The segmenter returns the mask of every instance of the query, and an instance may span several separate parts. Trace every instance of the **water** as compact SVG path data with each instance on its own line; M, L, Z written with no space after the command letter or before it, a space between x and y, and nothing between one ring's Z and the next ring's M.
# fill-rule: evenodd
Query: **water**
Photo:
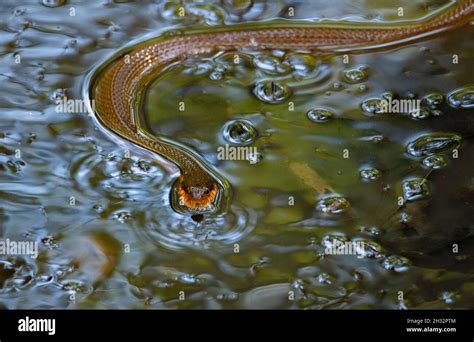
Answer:
M312 2L295 4L295 17L288 17L290 3L230 1L201 4L170 2L70 2L49 0L28 2L4 1L0 12L0 114L0 235L2 239L36 241L40 252L36 260L24 255L0 255L0 308L347 308L473 308L472 254L473 250L473 141L472 72L474 29L470 26L425 41L368 54L341 56L313 56L307 52L263 51L256 49L191 57L171 67L145 94L141 119L150 133L163 134L194 148L220 171L232 184L234 199L227 215L184 216L170 208L169 191L177 175L175 168L128 144L119 144L95 124L86 111L71 113L56 110L56 99L81 99L84 80L91 69L130 41L193 25L218 25L279 18L302 19L398 20L396 8L380 0L372 3L335 1L330 8ZM420 99L423 112L380 113L380 99ZM216 149L226 144L236 147L256 147L257 158L242 160L220 160ZM326 254L326 249L338 243L363 244L363 256ZM401 1L407 20L421 17L427 10L410 1ZM453 64L453 52L459 55L459 63ZM182 100L186 110L178 108Z

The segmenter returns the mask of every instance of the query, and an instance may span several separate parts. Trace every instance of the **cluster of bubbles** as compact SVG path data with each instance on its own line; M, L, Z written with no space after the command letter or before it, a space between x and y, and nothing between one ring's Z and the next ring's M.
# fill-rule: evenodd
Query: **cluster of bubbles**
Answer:
M407 153L413 157L418 158L422 158L421 163L423 167L433 170L445 167L447 164L443 153L457 149L461 143L461 136L451 133L431 133L422 135L407 143L406 149ZM470 108L474 106L474 87L466 86L455 90L446 96L441 93L432 93L425 96L419 100L421 107L416 110L401 114L417 120L442 115L441 107L446 103L455 108ZM408 178L402 182L403 195L406 201L411 201L421 199L429 195L429 187L427 179L417 178ZM368 99L362 102L361 106L363 113L374 115L387 113L387 102L393 99L397 99L396 95L391 92L386 92L379 97ZM379 174L378 170L372 169L364 169L360 171L361 178L365 180L378 178ZM415 100L415 94L410 94L407 100Z
M446 101L448 105L454 108L460 108L465 109L474 107L474 86L466 86L455 90L447 95L440 93L434 93L428 94L417 100L415 94L408 94L407 98L403 99L399 98L392 92L387 92L378 97L371 98L367 99L361 103L361 108L364 114L392 114L387 106L388 101L392 100L405 101L419 101L420 105L419 108L414 108L408 112L395 113L398 114L405 115L413 119L418 120L426 119L430 117L436 117L443 114L442 107Z
M462 138L458 135L453 133L431 133L421 136L407 144L407 152L414 157L422 157L422 165L428 169L439 169L445 167L447 163L442 153L447 151L451 151L460 147Z
M347 84L356 84L361 83L365 81L369 75L369 69L366 65L361 65L356 67L342 71L341 77L341 81ZM318 107L312 108L307 112L307 116L309 120L315 123L324 123L328 122L333 118L335 114L333 110L325 108ZM332 88L335 90L343 89L343 85L339 82L333 82ZM366 86L362 83L359 87L359 90L365 90ZM330 90L325 94L330 96Z
M266 8L264 1L252 0L237 1L233 0L223 0L225 1L206 2L174 1L166 1L159 4L158 13L160 17L168 21L184 24L195 24L222 25L226 23L232 23L257 19L262 15Z
M64 298L70 297L71 294L86 294L91 293L93 289L91 285L81 280L73 280L68 277L75 272L76 268L71 264L62 265L54 264L50 265L47 269L39 269L36 265L25 258L16 256L6 260L0 260L0 270L4 277L0 283L2 293L10 293L27 290L29 288L36 287L44 289L48 287L61 289L63 292L59 293L55 293L55 296L61 296Z
M456 149L460 146L461 138L459 135L452 133L430 133L421 136L408 143L406 149L408 154L414 157L423 158L421 164L428 169L439 169L447 165L442 153ZM424 198L429 195L429 187L427 179L415 178L411 178L404 180L402 184L403 194L406 201L411 201Z
M164 175L159 166L150 162L133 155L128 156L126 150L115 150L107 154L101 146L95 146L96 150L79 155L77 159L72 163L71 170L71 176L83 190L90 192L89 196L93 198L99 196L105 197L116 200L125 200L147 202L159 199L152 194L160 189L160 185L164 180ZM116 219L122 223L130 218L125 213L119 212L113 214ZM99 205L94 211L100 212L104 209Z
M363 258L375 259L380 261L380 265L387 270L397 273L405 272L409 269L410 263L408 259L402 256L394 255L388 255L381 245L373 241L363 238L354 238L352 239L346 235L341 233L331 233L324 236L321 240L321 246L326 250L336 250L342 246L346 246L349 244L353 244L352 252Z
M320 62L313 56L305 54L291 53L284 53L281 51L275 51L271 52L261 52L253 57L253 65L257 71L257 77L264 78L263 80L256 82L253 92L258 99L269 104L280 104L286 102L293 93L289 83L295 80L303 80L316 76L320 71Z

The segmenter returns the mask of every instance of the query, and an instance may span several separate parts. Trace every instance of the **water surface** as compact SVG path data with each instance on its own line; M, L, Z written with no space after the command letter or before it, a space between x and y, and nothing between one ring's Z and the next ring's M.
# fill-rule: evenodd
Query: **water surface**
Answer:
M346 56L316 56L303 52L249 50L190 57L174 65L145 92L141 119L149 132L165 135L194 148L228 178L233 187L232 207L227 215L205 217L201 223L175 212L169 205L169 190L177 174L174 168L108 136L85 112L69 113L57 112L55 102L58 98L81 99L84 81L92 69L125 45L167 30L277 19L323 19L383 22L397 20L398 5L404 8L404 19L413 20L437 9L444 1L333 1L330 8L325 1L287 3L280 1L245 6L247 2L218 1L201 4L185 2L129 2L3 1L0 14L0 230L1 239L38 241L39 257L0 255L0 308L324 308L337 309L472 308L474 284L472 254L474 249L473 230L473 78L470 67L474 58L474 31L471 25L425 41L381 51ZM387 97L423 100L421 113L374 114L378 100ZM259 155L255 162L217 159L217 148L226 144L256 147ZM362 242L367 246L364 257L324 254L334 240ZM256 132L246 141L233 141L228 129L237 122L249 124ZM288 15L291 5L296 10L293 18Z

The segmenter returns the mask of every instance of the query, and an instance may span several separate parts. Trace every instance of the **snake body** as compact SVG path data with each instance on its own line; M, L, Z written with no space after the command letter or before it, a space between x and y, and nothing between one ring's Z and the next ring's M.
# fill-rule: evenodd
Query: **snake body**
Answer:
M158 154L174 163L180 168L181 174L177 182L177 195L182 205L193 211L203 211L215 209L220 203L215 203L222 188L222 183L203 164L196 155L165 138L148 135L140 129L136 114L138 109L137 100L140 93L152 81L171 63L192 54L234 50L246 48L290 50L308 50L318 53L336 53L340 51L350 51L380 46L399 44L432 35L467 23L474 12L474 0L464 0L424 20L405 23L397 26L387 25L363 25L358 23L351 26L343 25L332 25L304 24L293 26L287 23L262 27L236 25L220 29L174 35L166 34L133 48L101 70L91 94L95 102L95 115L104 127L121 137L145 149Z

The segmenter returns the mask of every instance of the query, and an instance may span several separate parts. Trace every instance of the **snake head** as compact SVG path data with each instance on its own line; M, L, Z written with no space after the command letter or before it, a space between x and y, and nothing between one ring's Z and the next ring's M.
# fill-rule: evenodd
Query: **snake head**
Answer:
M179 203L194 211L208 210L213 203L218 193L218 186L212 179L205 177L180 176L178 180L178 189Z

